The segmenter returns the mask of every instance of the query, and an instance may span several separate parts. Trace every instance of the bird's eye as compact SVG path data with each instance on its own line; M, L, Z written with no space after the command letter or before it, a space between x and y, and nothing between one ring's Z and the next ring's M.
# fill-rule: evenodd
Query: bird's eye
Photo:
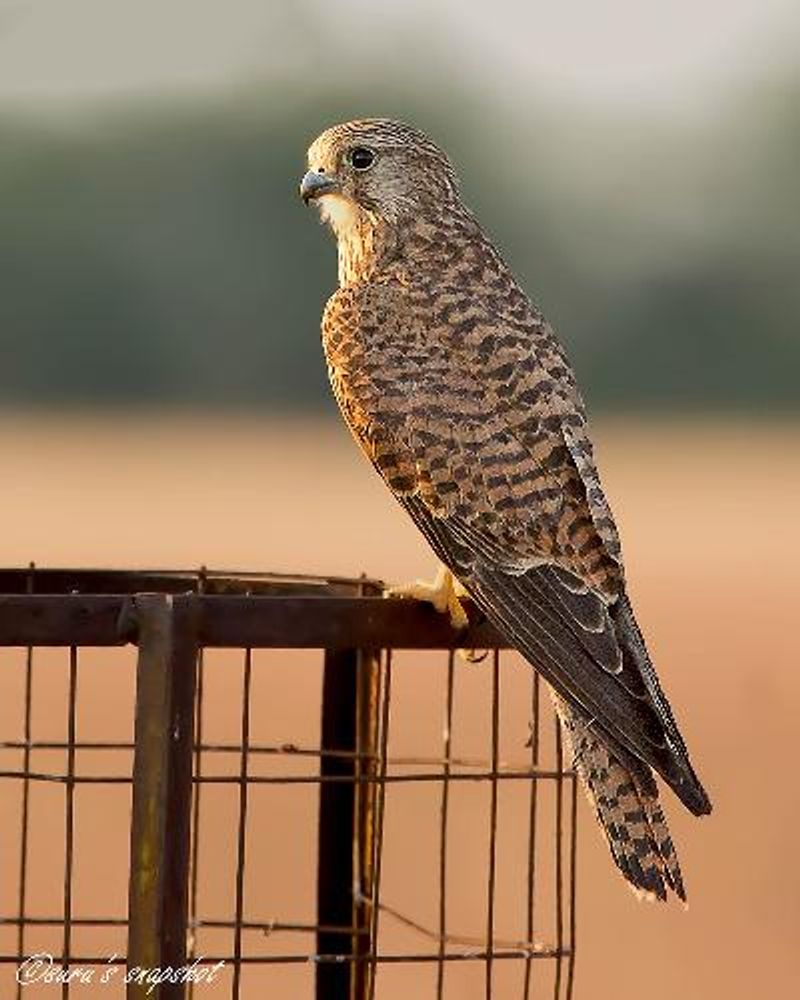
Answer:
M372 166L375 160L375 154L372 150L365 147L356 147L350 151L349 158L351 164L354 169L361 171L366 171Z

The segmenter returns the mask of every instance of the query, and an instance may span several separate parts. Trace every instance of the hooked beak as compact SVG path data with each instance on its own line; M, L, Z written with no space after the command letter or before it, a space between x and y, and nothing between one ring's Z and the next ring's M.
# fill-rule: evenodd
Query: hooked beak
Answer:
M332 177L320 172L309 170L302 179L299 189L299 194L306 205L312 200L324 194L333 192L339 190L336 180Z

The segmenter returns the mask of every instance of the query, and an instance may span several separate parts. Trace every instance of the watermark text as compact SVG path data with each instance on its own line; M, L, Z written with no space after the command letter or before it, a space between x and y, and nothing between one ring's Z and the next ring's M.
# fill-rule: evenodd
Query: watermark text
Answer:
M214 964L205 964L204 956L198 956L189 964L177 967L168 966L151 968L134 966L127 968L117 962L118 957L115 953L107 959L106 964L101 966L75 965L66 966L58 964L50 953L40 952L30 956L17 967L16 980L22 987L36 983L61 986L67 983L73 986L116 983L144 985L148 996L162 984L213 984L226 963L222 959Z

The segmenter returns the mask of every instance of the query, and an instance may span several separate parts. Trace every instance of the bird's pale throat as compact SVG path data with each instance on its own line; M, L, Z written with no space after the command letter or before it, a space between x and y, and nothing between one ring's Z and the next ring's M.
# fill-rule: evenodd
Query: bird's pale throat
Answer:
M338 194L325 194L317 199L322 220L329 224L337 239L339 271L339 284L344 286L364 279L375 273L386 248L388 239L388 227L373 213L360 206L348 197Z

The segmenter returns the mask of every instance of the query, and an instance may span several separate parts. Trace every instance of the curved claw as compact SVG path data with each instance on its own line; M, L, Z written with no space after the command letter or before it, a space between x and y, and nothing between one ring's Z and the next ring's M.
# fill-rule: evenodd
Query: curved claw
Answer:
M419 600L429 602L439 613L448 614L452 628L461 631L469 625L469 620L457 592L457 582L447 567L441 566L433 583L417 580L410 584L388 587L384 592L385 596Z

